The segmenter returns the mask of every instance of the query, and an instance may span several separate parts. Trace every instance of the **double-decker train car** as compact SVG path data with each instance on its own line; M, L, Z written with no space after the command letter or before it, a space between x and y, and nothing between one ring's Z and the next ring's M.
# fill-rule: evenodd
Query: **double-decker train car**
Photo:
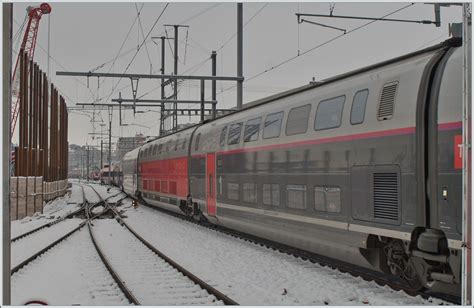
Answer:
M109 169L109 165L107 163L100 171L100 183L103 184L109 185L113 185L113 179L114 171L115 165L114 167L113 163Z
M122 168L122 164L120 161L120 163L113 165L113 169L111 177L112 177L111 182L111 184L117 187L122 188L123 178Z
M137 148L125 154L121 162L123 175L123 182L122 186L125 193L131 196L136 196L138 192L138 154L141 148Z
M451 39L437 45L403 56L266 98L247 105L241 110L154 140L129 153L128 158L137 161L139 170L124 167L124 178L137 178L137 185L126 191L134 195L138 195L147 203L204 219L210 222L326 256L398 276L414 287L427 287L434 291L459 295L461 279L461 206L462 163L458 155L462 132L462 50L459 39Z

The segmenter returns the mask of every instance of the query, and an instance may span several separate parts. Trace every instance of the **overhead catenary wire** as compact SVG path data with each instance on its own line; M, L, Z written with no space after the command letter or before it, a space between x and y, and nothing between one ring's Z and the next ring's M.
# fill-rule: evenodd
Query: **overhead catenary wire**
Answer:
M258 10L244 23L243 28L243 29L258 15L262 12L269 3L266 3ZM222 50L232 39L236 37L237 33L236 31L235 33L230 36L217 50L218 51Z
M197 68L196 70L191 73L193 73L197 71L199 69L211 59L212 58L208 57L184 71L183 70L183 74L186 74L196 68ZM142 98L152 93L160 88L161 88L161 84L138 97L138 99Z
M135 7L137 14L139 25L139 30L141 30L143 40L144 38L145 40L143 27L140 16L141 10L139 12L137 4L135 2ZM149 52L147 47L147 43L145 43L145 47L148 59L150 64L151 69L152 71L153 66ZM144 5L145 4L142 4L142 9Z
M261 76L282 66L298 58L322 47L342 37L359 30L377 21L401 11L406 9L416 4L414 3L410 3L379 18L370 21L352 29L346 32L336 36L324 42L310 48L275 65L256 74L246 79L246 83ZM231 89L237 87L234 85L229 87L218 93L221 94Z
M48 51L38 42L37 41L36 45L41 51L55 63L59 66L64 70L66 71L69 70L52 56L49 54L48 56ZM73 100L64 92L60 89L58 87L58 92L67 99L72 102ZM87 89L87 85L79 79L77 77L73 77L76 81ZM13 19L14 23L16 23L19 27L20 25L20 23L15 19ZM89 91L92 98L94 95L89 88Z
M179 24L189 23L191 21L203 15L204 14L209 12L222 4L223 3L212 4L211 6L206 8L178 23ZM121 58L137 50L136 49L135 47L126 51L118 56L117 59ZM110 93L111 93L108 97L113 94L117 93L117 91L119 91L130 88L130 85L129 85L117 90L113 87ZM114 59L111 59L100 65L102 66L106 65L114 61ZM156 36L161 36L165 34L167 32L163 32ZM146 39L151 41L151 38ZM102 97L99 101L103 100L103 98Z
M128 39L139 17L139 15L142 10L144 6L144 4L142 4L139 11L135 3L135 7L137 8L137 12L138 12L133 21L115 57L110 61L108 61L98 66L91 70L91 72L94 72L101 68L102 68L106 65L111 62L111 64L107 71L108 74L113 68L116 62L120 56L120 54ZM97 91L97 97L96 101L100 101L99 97L99 93ZM125 54L131 53L135 49L131 49L130 51ZM103 81L99 83L99 86L105 82L105 80L103 80Z
M124 73L125 74L128 70L138 54L141 48L145 43L148 38L158 22L165 12L169 5L169 3L166 3L165 7L163 9L148 32L143 41L139 46L137 50L132 58L126 67ZM115 91L122 78L119 78L119 79L113 88ZM114 92L112 92L107 96L107 100L106 98L107 101Z

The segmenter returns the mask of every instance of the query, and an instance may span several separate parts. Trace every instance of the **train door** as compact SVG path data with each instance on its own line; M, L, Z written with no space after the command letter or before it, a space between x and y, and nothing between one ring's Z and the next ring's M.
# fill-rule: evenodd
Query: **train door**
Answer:
M460 146L462 138L462 48L453 49L449 51L441 62L433 83L432 105L430 111L429 147L428 152L430 174L429 178L430 206L430 219L431 227L442 230L450 237L460 237L462 229L462 159Z
M215 153L208 153L206 157L206 197L207 211L208 215L212 216L216 216L216 164Z

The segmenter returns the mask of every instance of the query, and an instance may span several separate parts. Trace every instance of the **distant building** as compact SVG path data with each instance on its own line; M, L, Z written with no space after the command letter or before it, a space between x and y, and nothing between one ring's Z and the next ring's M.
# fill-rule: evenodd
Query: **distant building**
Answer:
M133 137L121 137L119 138L117 143L115 160L120 161L126 153L144 144L146 137L141 134L137 134Z
M87 146L83 146L74 144L69 144L68 177L73 178L79 177L86 176L87 172L87 162L89 162L89 173L93 170L99 169L100 163L100 157L101 155L100 150L93 146L88 146L90 151L87 151ZM104 159L108 158L106 153L104 153Z

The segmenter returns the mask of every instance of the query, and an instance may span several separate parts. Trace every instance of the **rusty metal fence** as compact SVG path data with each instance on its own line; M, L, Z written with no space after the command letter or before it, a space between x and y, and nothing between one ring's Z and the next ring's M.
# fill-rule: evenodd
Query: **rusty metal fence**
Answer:
M12 213L17 213L13 219L19 219L24 214L29 216L32 207L35 212L42 209L43 202L64 194L67 188L68 144L67 138L68 134L68 116L67 107L64 99L53 84L49 84L46 74L39 68L38 64L30 60L25 52L21 51L19 87L18 99L19 107L18 123L19 127L19 144L14 150L14 164L11 194L11 202Z

